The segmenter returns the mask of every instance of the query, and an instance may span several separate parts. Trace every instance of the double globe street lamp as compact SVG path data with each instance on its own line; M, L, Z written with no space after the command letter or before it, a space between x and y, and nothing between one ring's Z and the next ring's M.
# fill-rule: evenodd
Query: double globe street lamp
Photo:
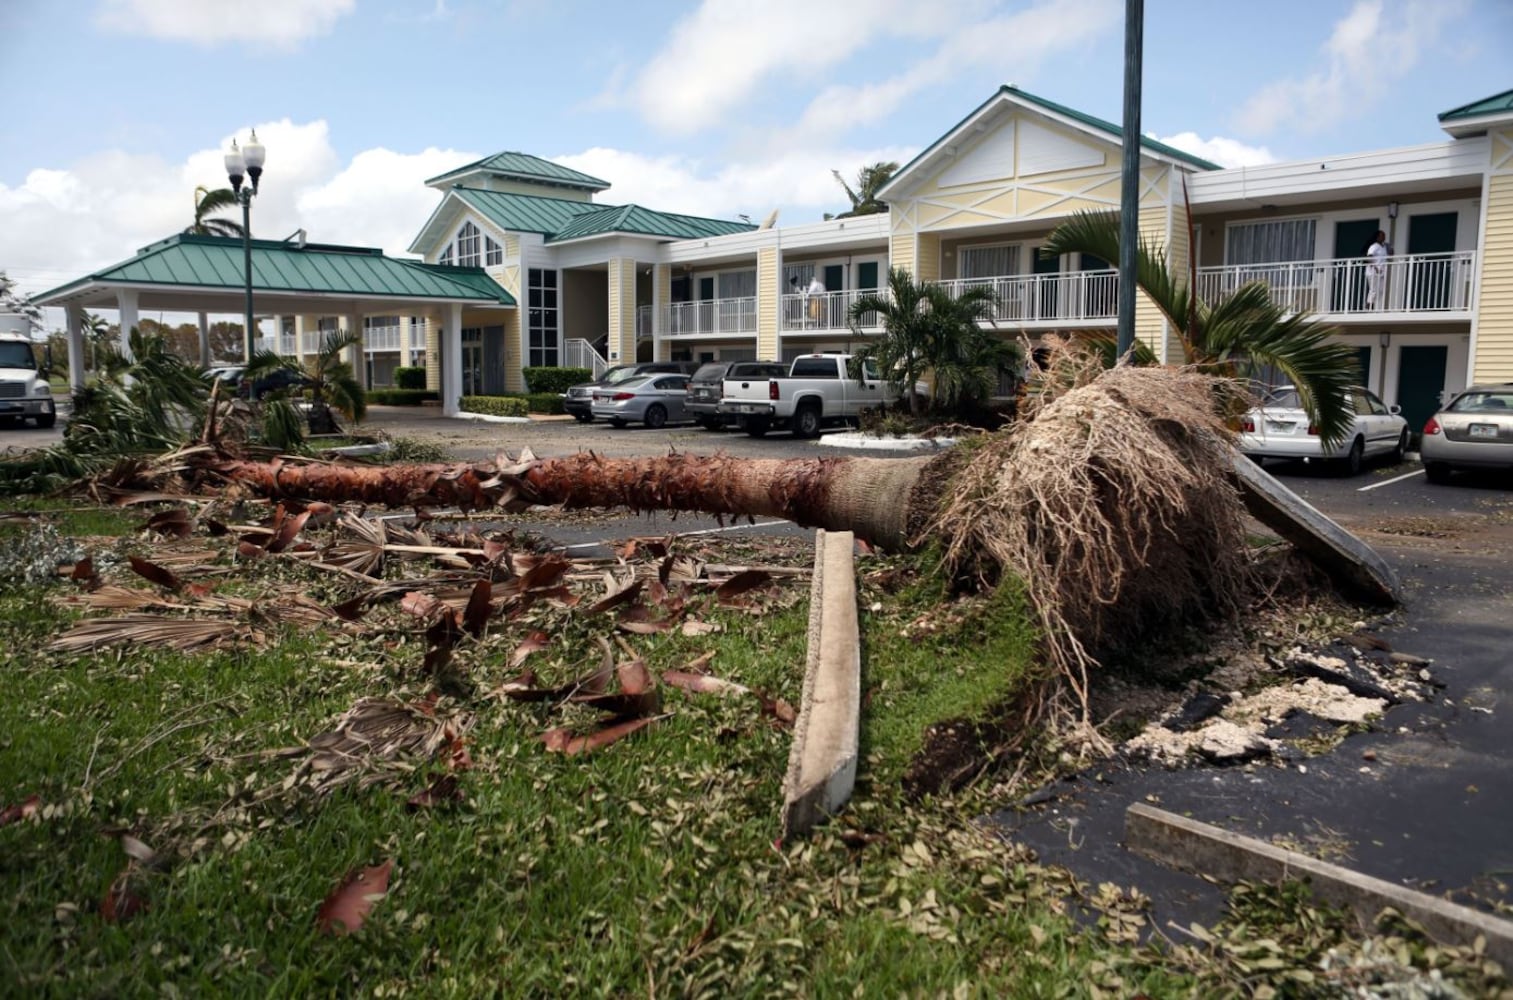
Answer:
M246 144L239 148L234 138L230 150L225 154L224 162L235 198L242 206L245 290L245 340L246 358L249 363L254 355L254 332L250 212L251 200L257 192L265 158L265 147L258 141L254 128ZM244 178L251 182L244 188Z

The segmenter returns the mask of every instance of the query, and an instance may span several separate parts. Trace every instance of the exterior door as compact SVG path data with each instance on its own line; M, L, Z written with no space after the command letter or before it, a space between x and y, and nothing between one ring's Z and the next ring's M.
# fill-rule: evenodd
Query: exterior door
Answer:
M1366 252L1380 226L1377 218L1369 218L1336 222L1333 254L1337 262L1332 269L1328 312L1357 312L1365 310L1366 292Z
M1405 346L1400 348L1397 402L1412 434L1418 435L1427 421L1439 407L1444 384L1448 349L1443 346Z
M1363 387L1369 386L1371 350L1369 346L1356 348L1356 384Z
M1450 212L1411 216L1409 220L1407 252L1411 255L1428 255L1412 261L1407 290L1409 307L1415 309L1445 309L1450 307L1453 286L1453 253L1456 248L1458 213Z
M464 395L483 395L483 357L482 330L478 328L466 328L461 331L462 346L462 382Z
M1039 276L1036 280L1038 294L1033 297L1032 312L1027 319L1058 319L1058 307L1059 283L1055 278L1060 272L1061 260L1057 255L1042 259L1039 247L1035 247L1031 253L1033 274Z
M856 286L858 290L863 292L880 290L880 266L878 261L865 261L857 264L857 279Z
M1083 312L1078 318L1104 318L1117 316L1117 287L1113 279L1115 271L1108 261L1094 255L1082 253L1079 260L1079 271L1084 272Z

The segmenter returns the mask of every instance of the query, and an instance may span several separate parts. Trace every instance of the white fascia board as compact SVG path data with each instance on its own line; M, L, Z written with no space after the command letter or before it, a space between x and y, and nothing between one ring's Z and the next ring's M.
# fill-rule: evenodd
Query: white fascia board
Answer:
M614 258L628 258L650 263L660 260L660 244L657 238L620 236L610 237L599 237L563 242L542 243L542 249L534 255L534 260L550 260L552 267L561 268L579 267L603 264Z
M695 263L754 258L761 248L779 246L779 229L767 229L750 231L714 237L673 241L660 245L658 261L662 263Z
M1257 202L1346 192L1361 188L1407 187L1474 181L1485 172L1488 156L1487 141L1486 137L1380 151L1198 173L1188 177L1190 197L1195 208L1214 204Z
M1450 135L1459 138L1473 137L1485 133L1488 129L1513 123L1513 115L1506 111L1502 111L1469 118L1464 118L1441 124L1441 128Z
M753 258L761 248L780 247L786 252L810 250L861 248L877 245L886 248L889 237L889 214L878 214L741 233L723 237L679 241L663 245L661 263L694 264Z
M425 255L426 251L424 247L430 246L436 242L436 238L432 228L440 226L445 212L454 211L460 206L464 210L468 207L454 192L448 191L432 213L408 248L408 252Z

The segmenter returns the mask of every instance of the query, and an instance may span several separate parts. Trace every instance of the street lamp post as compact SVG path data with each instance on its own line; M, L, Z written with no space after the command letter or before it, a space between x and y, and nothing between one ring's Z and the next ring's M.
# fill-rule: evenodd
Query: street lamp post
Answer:
M225 155L224 162L235 197L242 207L243 219L244 272L245 284L245 344L246 360L250 363L254 353L254 328L250 219L250 207L253 196L257 193L265 159L265 148L258 140L254 129L245 145L239 149L234 138L230 149ZM251 182L244 187L244 176Z

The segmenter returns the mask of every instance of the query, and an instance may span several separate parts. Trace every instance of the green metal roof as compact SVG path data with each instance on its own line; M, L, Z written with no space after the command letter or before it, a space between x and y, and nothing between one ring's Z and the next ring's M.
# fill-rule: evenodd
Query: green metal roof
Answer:
M478 172L483 172L510 179L597 191L604 190L611 186L608 182L550 161L525 153L507 151L492 155L429 179L425 184L434 184L453 176Z
M463 187L453 187L450 192L503 230L536 233L549 236L557 232L579 215L602 212L605 206L588 202L492 191Z
M441 267L387 257L378 249L252 240L253 291L477 301L515 306L515 299L480 268ZM176 286L234 291L244 289L242 241L238 238L178 234L140 250L135 257L35 297L41 302L91 282Z
M1513 112L1513 89L1442 113L1437 116L1440 122L1450 122L1504 113Z
M1124 129L1107 121L1027 92L1013 85L1003 85L990 97L944 133L895 173L881 191L885 191L945 142L947 138L1001 97L1013 96L1106 133L1122 143ZM1203 170L1222 170L1222 166L1142 135L1140 141L1143 148L1183 161Z
M548 243L618 232L683 239L707 238L754 230L756 226L747 223L662 212L631 204L578 215L548 238Z

